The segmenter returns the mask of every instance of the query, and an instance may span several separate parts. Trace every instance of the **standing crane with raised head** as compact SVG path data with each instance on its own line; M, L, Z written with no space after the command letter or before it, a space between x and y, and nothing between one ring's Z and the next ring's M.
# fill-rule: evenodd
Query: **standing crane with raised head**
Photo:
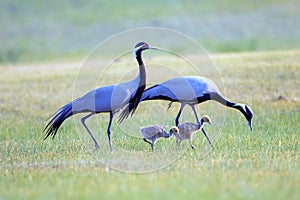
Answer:
M109 113L110 117L109 122L107 129L107 134L109 142L110 150L112 150L112 144L110 136L111 132L110 130L113 118L115 114L128 104L132 114L136 109L140 101L141 96L145 88L146 82L146 73L144 64L142 58L142 51L149 49L156 49L145 42L140 42L134 47L133 54L138 62L139 68L139 72L136 78L130 81L118 84L111 85L100 87L91 91L87 93L81 97L75 99L64 106L57 110L44 129L45 134L46 134L44 139L46 139L50 136L54 138L59 128L64 121L71 116L78 113L89 113L80 120L94 142L96 149L98 149L99 145L91 131L89 129L85 122L88 118L96 114L103 113Z

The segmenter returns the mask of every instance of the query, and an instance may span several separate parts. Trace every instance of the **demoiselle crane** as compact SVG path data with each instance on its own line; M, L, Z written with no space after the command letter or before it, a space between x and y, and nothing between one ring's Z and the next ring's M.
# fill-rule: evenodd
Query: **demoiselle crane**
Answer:
M150 126L142 127L140 128L141 134L143 138L143 140L151 145L151 148L153 152L154 150L154 145L158 139L163 137L164 138L168 138L172 136L172 134L178 133L178 128L175 126L171 127L168 134L166 131L162 126L158 125L148 125Z
M113 118L115 113L116 113L126 105L130 103L130 108L132 112L136 109L140 101L141 96L145 88L146 80L146 73L144 64L142 58L142 51L149 49L156 49L145 42L139 42L133 50L133 54L138 62L139 68L139 72L137 76L134 80L118 84L111 85L100 87L87 93L81 97L75 99L59 109L56 112L44 129L45 135L45 140L50 136L54 138L59 128L64 121L71 116L78 113L89 113L80 120L94 142L96 149L98 149L99 145L92 133L89 129L85 122L88 118L96 114L101 113L109 113L110 117L109 122L107 129L107 133L109 142L110 150L112 150L112 144L110 136L111 132L110 130Z
M194 145L192 143L194 134L197 130L202 129L205 123L211 124L211 120L209 116L205 115L201 118L200 123L186 122L179 125L178 126L179 131L178 133L174 133L175 139L176 137L176 142L178 146L180 145L182 140L188 139L191 147L193 148L191 149L195 149ZM210 142L209 138L208 141ZM210 144L212 145L211 142Z
M178 126L181 113L185 105L191 106L197 121L197 123L200 123L195 106L200 103L210 100L213 100L218 102L225 106L239 110L244 116L248 122L251 132L252 130L252 123L253 113L250 107L244 104L240 103L235 103L230 101L223 97L216 85L213 81L207 78L198 76L183 76L170 79L162 83L158 84L146 89L143 93L140 101L155 100L165 100L170 101L169 108L173 102L179 102L181 105L178 113L175 120L175 125ZM124 109L121 117L126 118L130 115L130 109ZM201 130L209 142L211 145L211 143L203 127Z
M198 76L183 76L170 79L162 83L153 86L149 88L144 91L140 101L155 100L166 100L171 101L169 108L173 102L177 102L181 103L180 109L176 117L175 122L176 126L178 126L181 113L185 105L191 106L198 124L199 121L195 105L209 100L213 100L218 102L225 106L239 110L243 114L246 119L251 131L252 129L252 123L253 113L250 107L244 104L240 103L235 103L228 100L222 96L220 92L215 83L211 80L207 78Z

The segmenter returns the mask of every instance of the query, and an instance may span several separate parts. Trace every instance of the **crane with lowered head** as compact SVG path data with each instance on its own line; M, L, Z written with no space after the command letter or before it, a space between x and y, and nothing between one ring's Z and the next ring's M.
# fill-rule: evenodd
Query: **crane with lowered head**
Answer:
M197 123L200 123L197 113L196 109L196 105L209 100L213 100L221 104L230 108L234 108L242 113L247 121L251 131L252 131L252 123L253 113L250 107L244 104L232 102L223 97L215 83L211 80L205 77L197 76L184 76L180 77L176 77L168 80L162 83L157 84L145 90L144 91L140 100L140 101L157 100L165 100L170 101L169 109L173 102L177 102L181 104L180 108L177 115L175 119L175 125L178 126L180 116L184 107L188 105L191 107L194 113ZM127 118L130 113L130 108L124 110L122 114L122 118ZM203 127L201 129L203 133L209 142L211 145L211 143Z

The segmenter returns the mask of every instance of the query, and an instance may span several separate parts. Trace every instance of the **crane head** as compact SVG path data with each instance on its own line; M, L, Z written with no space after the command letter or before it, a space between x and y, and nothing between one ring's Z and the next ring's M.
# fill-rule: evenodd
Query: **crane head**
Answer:
M156 48L152 46L145 42L140 42L136 44L133 51L134 56L137 57L137 53L139 52L140 53L145 50L150 49L156 49Z
M252 130L252 124L253 112L249 106L245 105L246 116L245 114L245 116L248 122L248 126L249 125L251 132Z
M252 131L252 124L253 112L250 107L244 104L238 103L237 103L232 107L235 108L241 111L246 119L247 119L248 123L249 126L251 131Z
M174 126L171 127L169 133L170 131L170 135L174 134L175 135L179 133L179 131L178 127Z
M204 115L201 120L201 122L205 123L203 122L205 122L209 124L211 124L211 120L209 116L208 115Z

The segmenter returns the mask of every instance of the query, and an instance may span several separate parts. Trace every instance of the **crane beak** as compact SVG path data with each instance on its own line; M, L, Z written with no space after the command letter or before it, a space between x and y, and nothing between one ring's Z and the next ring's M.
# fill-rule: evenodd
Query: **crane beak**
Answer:
M149 49L153 49L157 50L157 48L153 46L149 46Z
M252 120L249 120L248 123L249 126L251 131L253 130L252 127Z

